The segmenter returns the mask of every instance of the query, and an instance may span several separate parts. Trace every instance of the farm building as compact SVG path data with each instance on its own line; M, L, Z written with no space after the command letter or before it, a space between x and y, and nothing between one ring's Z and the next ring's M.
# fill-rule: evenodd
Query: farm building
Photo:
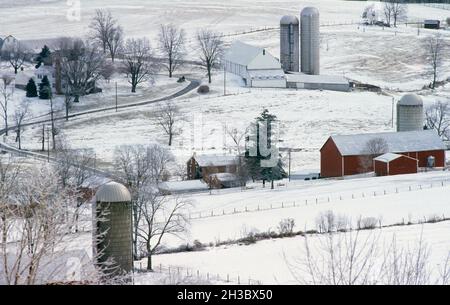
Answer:
M412 174L418 172L418 160L412 157L399 154L387 153L375 158L374 159L374 171L377 176L384 176L404 174Z
M277 59L264 49L246 44L236 40L225 55L223 64L225 71L241 76L248 87L279 88L286 88L286 80L284 72L278 59Z
M440 29L440 20L424 20L424 28L429 29Z
M209 184L209 176L213 174L224 173L235 174L237 171L237 167L238 161L236 156L219 155L194 155L187 161L187 177L189 180L202 179Z
M380 139L385 144L385 151L389 152L408 156L418 160L418 167L428 167L429 157L434 157L434 167L445 167L445 153L446 147L434 130L425 130L423 131L393 132L330 136L320 150L321 156L321 177L341 177L347 175L353 175L373 171L373 165L371 161L363 166L364 159L376 157L386 152L384 151L378 154L369 151L368 144L372 141Z
M241 186L239 178L237 175L229 173L218 173L216 174L211 174L209 177L209 185L213 188L217 189L224 188L229 188Z
M350 91L350 83L346 78L338 76L316 75L311 75L299 73L293 73L289 74L286 74L287 82L287 87L290 88L302 89L321 90L342 91L346 92Z

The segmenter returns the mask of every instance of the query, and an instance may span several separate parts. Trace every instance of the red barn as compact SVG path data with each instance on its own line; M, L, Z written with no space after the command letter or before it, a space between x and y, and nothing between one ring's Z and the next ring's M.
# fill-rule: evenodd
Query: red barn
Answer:
M414 158L408 156L397 154L387 153L373 159L374 161L373 165L376 176L384 176L404 174L412 174L418 172L418 160Z
M381 138L386 143L388 152L399 154L411 157L418 160L418 167L428 167L428 157L434 157L435 162L434 167L445 167L445 153L446 147L434 130L426 130L422 131L393 132L330 136L320 150L321 156L321 177L339 177L347 175L353 175L373 171L373 166L371 161L368 166L362 166L361 162L363 158L367 158L378 157L367 150L367 142Z

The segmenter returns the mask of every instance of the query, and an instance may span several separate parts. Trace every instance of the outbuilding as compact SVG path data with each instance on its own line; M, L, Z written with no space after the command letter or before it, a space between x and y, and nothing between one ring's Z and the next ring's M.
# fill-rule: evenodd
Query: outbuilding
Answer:
M414 158L407 156L399 154L387 153L375 158L374 159L374 171L377 176L386 176L404 174L412 174L418 172L418 160Z
M280 62L265 49L254 46L239 41L235 41L224 57L223 63L224 69L228 72L238 75L242 77L247 87L278 88L286 88L286 78Z
M224 173L235 174L237 171L238 159L236 156L222 155L198 155L194 154L187 162L187 177L189 180L202 179L207 183L210 183L209 176L213 174Z
M429 29L440 29L440 20L425 20L424 23L424 28Z
M341 91L346 92L350 91L350 82L345 78L340 76L324 75L311 75L300 73L290 73L286 75L288 88L303 89L316 90L320 90Z
M330 136L320 150L321 156L321 177L340 177L350 175L360 174L373 171L373 165L371 160L367 165L362 166L364 159L372 159L386 152L389 152L403 155L417 159L419 167L429 167L430 156L434 158L434 162L433 167L441 168L445 167L445 152L446 148L441 139L434 130L425 130L421 131L394 132L342 135ZM379 139L386 144L385 151L377 154L368 150L367 144L372 141Z

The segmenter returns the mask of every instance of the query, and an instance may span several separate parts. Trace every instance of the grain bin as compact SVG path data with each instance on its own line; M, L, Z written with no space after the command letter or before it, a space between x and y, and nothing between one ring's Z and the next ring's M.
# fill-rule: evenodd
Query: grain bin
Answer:
M299 64L300 66L299 58L300 54L299 45L299 21L297 17L293 16L283 16L280 21L280 60L282 67L285 72L288 71L299 72Z
M131 196L126 187L121 184L114 182L110 182L100 187L96 194L94 209L95 214L94 233L94 257L96 257L98 265L102 268L106 266L105 262L112 259L114 263L114 271L107 271L113 275L127 273L131 271L133 267L132 232L132 213Z
M418 131L423 130L424 118L423 100L420 96L413 94L405 94L400 100L397 104L397 131Z
M317 8L311 7L307 7L302 10L300 15L301 29L301 72L308 74L316 75L320 75L320 33L319 12Z

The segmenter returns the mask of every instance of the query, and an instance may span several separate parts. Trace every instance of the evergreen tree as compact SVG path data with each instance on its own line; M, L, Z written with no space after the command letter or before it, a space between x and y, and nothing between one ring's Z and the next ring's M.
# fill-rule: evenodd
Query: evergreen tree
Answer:
M49 48L45 45L44 46L41 51L36 58L36 61L37 63L35 67L37 69L43 64L41 63L48 64L49 64L51 57L51 52Z
M276 156L277 160L275 167L261 167L261 161L265 160L269 160L273 158L272 154L262 153L260 145L262 131L261 128L267 128L267 149L272 148L273 136L273 125L276 120L276 116L269 113L268 109L264 109L260 116L256 118L256 124L253 125L252 135L247 140L247 148L245 156L246 158L246 166L250 175L253 180L258 179L263 179L263 185L265 185L265 181L271 181L271 187L274 188L274 181L287 177L287 175L283 168L283 164L281 160L280 156Z
M38 96L37 89L35 82L33 79L34 78L30 78L26 86L26 97L30 97L30 98Z
M51 85L47 76L44 76L40 84L39 85L39 98L42 99L50 99L52 95L51 86Z

